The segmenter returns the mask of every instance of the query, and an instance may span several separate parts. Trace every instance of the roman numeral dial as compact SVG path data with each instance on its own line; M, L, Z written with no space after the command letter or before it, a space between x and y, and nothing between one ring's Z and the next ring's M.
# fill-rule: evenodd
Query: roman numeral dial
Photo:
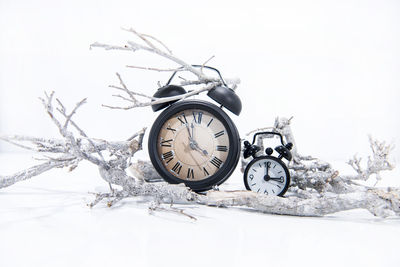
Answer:
M159 160L163 168L170 175L184 181L200 181L217 175L224 166L228 158L231 148L229 136L229 131L219 117L205 110L199 109L187 109L171 115L162 123L158 135L157 152Z
M223 161L216 157L212 157L214 158L210 161L211 164L215 166L215 167L219 169L220 168L222 163L223 163Z
M162 157L166 163L167 164L174 159L174 156L173 151L169 151L164 153L163 152Z
M177 161L173 167L172 167L171 171L172 171L179 175L182 168L182 164L178 161L178 163Z

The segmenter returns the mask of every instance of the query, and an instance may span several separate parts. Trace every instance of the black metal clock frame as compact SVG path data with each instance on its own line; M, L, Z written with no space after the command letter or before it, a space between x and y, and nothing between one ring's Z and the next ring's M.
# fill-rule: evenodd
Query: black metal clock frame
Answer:
M187 100L183 101L180 101L173 104L161 113L155 121L150 132L148 146L150 158L153 165L159 174L168 182L173 184L184 183L193 190L199 192L211 189L213 186L222 184L232 173L236 167L240 156L240 137L237 129L230 117L220 108L213 104L206 101L198 100ZM203 180L195 181L189 181L178 178L171 174L165 167L158 153L157 149L159 145L158 138L159 134L164 123L174 115L188 109L200 109L208 112L222 122L227 131L230 146L228 152L229 153L227 159L217 172L211 176Z
M251 145L248 141L244 141L245 148L243 152L244 158L253 157L252 161L246 166L243 177L245 186L247 190L251 190L248 181L249 177L248 173L251 168L258 162L264 160L271 160L275 162L280 165L284 169L286 177L286 182L283 188L277 196L283 196L289 188L291 179L289 170L286 164L281 160L284 158L289 161L292 159L292 155L290 151L294 145L291 143L284 144L283 137L280 133L276 132L259 132L254 134L253 139ZM266 148L265 153L268 155L257 156L257 152L259 152L261 148L254 144L258 135L267 135L277 135L280 139L281 145L276 147L275 150L279 155L278 157L272 156L273 150L271 147Z

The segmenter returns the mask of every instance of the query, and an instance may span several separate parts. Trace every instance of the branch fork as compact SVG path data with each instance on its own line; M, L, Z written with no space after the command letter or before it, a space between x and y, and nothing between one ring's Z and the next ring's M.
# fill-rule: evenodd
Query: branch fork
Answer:
M170 61L179 67L171 68L163 68L128 65L125 67L158 72L188 72L194 74L197 79L195 80L184 80L179 83L182 86L196 85L200 87L187 93L178 96L163 98L157 98L128 89L121 76L118 72L117 75L120 85L121 86L110 85L109 87L122 91L127 95L125 96L115 94L113 96L129 103L127 106L120 106L102 105L105 107L112 109L118 109L127 110L139 107L144 107L176 100L183 99L208 91L223 83L220 79L206 75L203 71L205 65L215 57L213 56L208 59L201 65L200 69L195 68L190 64L175 56L169 48L162 42L156 38L150 35L140 33L131 28L124 28L122 29L132 34L144 43L144 45L134 41L128 41L127 44L120 46L106 44L98 42L91 44L90 48L102 48L106 50L120 50L134 52L141 50L157 55ZM227 79L226 81L230 84L232 88L236 88L240 81L239 79ZM151 101L139 101L136 96L141 97Z

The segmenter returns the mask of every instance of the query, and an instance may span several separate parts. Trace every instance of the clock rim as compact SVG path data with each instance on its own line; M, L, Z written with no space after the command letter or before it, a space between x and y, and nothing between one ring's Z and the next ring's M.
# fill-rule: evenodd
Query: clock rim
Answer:
M246 167L244 173L244 182L246 189L252 191L249 185L248 186L247 176L250 168L258 161L264 159L270 159L275 161L280 164L283 168L286 174L287 180L283 189L277 196L278 196L282 197L287 191L290 185L290 183L291 179L289 170L285 163L280 159L276 157L272 156L268 156L266 155L264 156L257 157L250 161L249 163Z
M203 100L185 100L174 103L159 115L154 122L150 131L148 142L148 151L152 163L159 175L166 181L172 184L184 183L188 187L197 192L202 192L211 189L213 186L221 184L227 180L236 168L240 157L241 146L239 133L231 118L220 108L214 104ZM221 168L216 173L205 179L197 181L186 181L176 177L166 170L158 154L157 147L158 142L154 142L153 140L157 140L161 128L167 120L171 118L171 116L179 112L188 109L200 109L210 113L222 122L227 131L230 145L229 153L225 162Z

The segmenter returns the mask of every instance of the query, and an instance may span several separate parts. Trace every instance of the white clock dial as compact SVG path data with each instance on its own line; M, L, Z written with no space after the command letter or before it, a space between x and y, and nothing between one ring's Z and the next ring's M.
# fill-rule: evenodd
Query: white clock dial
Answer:
M283 195L286 191L288 187L290 180L288 171L286 166L279 159L268 156L256 158L247 166L245 173L245 180L246 188L250 190L258 193L262 193L268 195Z

